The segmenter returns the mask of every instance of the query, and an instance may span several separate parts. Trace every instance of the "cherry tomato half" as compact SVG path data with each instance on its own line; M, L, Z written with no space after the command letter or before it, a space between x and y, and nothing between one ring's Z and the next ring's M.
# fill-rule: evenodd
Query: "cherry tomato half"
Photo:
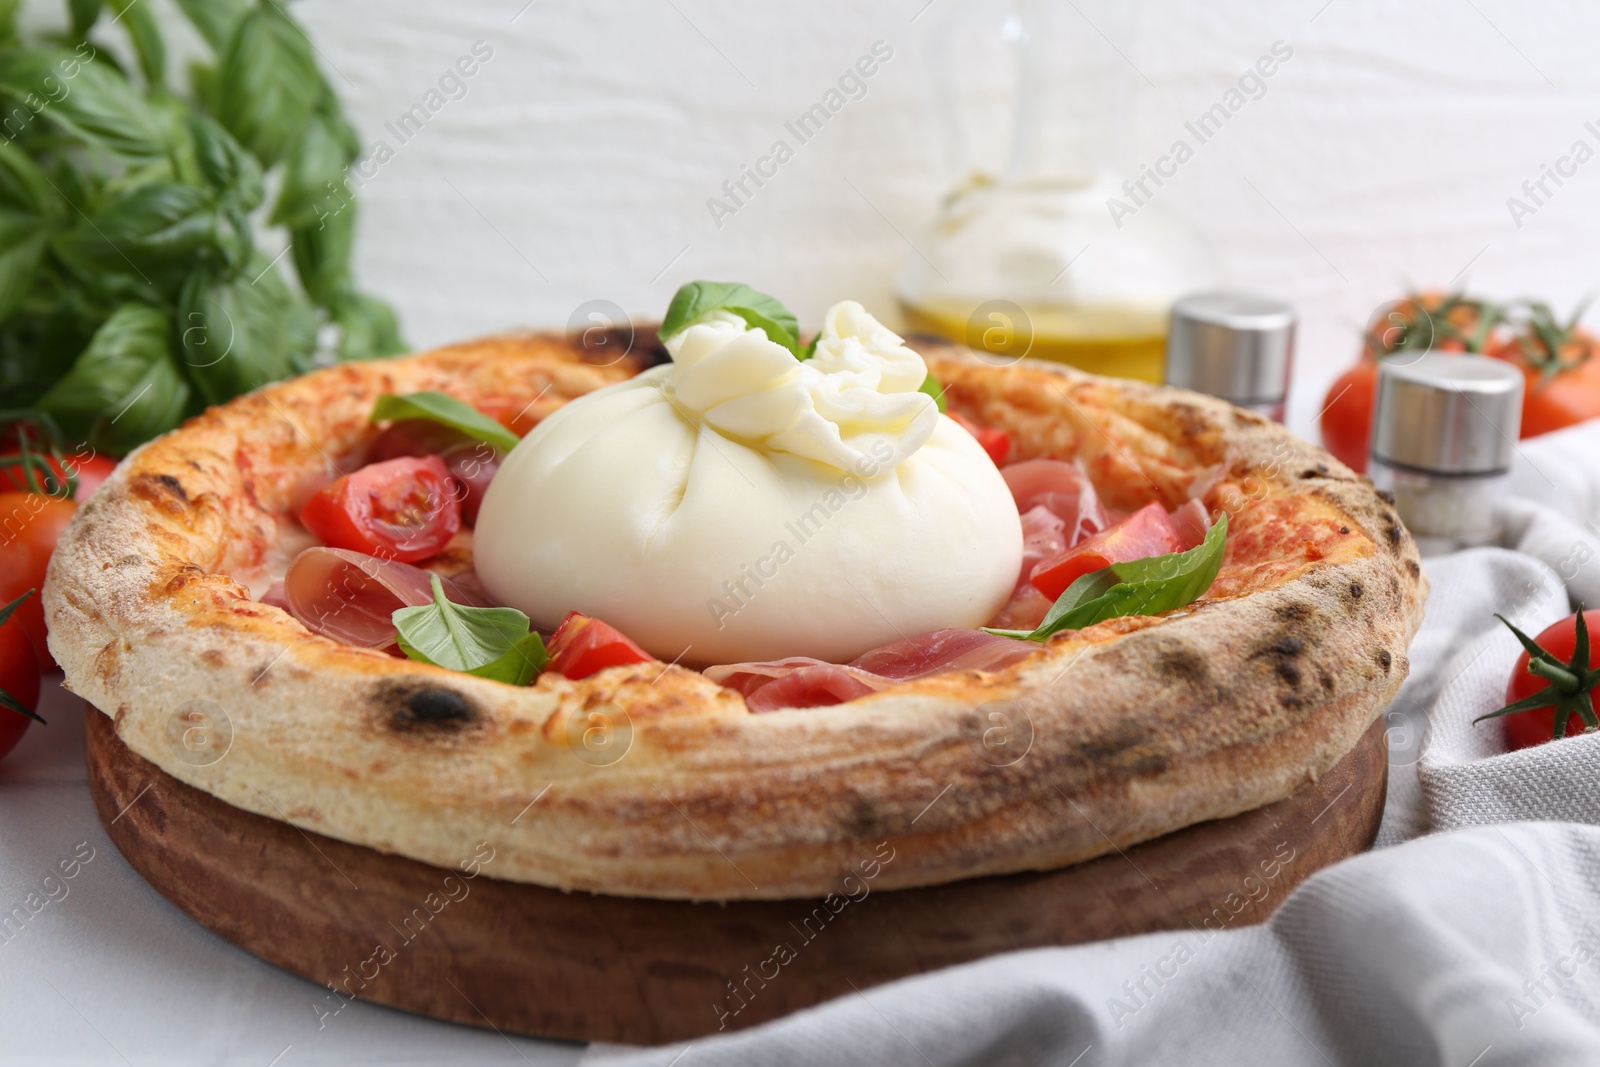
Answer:
M29 710L36 709L40 692L40 669L28 633L17 613L26 605L26 600L0 628L0 690ZM19 742L31 722L29 718L9 708L0 707L0 760ZM27 601L37 601L38 593L34 592Z
M475 525L477 514L487 487L497 471L502 457L492 446L459 431L430 420L413 419L396 421L380 433L368 447L367 458L370 463L405 456L439 455L458 487L457 497L463 521L470 526Z
M13 621L19 621L30 637L39 663L47 667L54 667L46 642L46 627L40 594L51 554L61 533L78 506L74 502L33 493L0 492L0 606L9 603L31 588L36 593L16 609Z
M1079 577L1113 564L1181 551L1183 544L1168 511L1158 503L1150 503L1108 529L1094 535L1054 558L1042 562L1035 567L1030 578L1031 584L1048 598L1055 600Z
M585 678L609 667L652 661L653 657L609 624L573 611L566 616L547 644L549 659L547 669L574 680Z
M461 527L456 485L439 456L398 458L371 464L340 478L310 498L299 516L303 525L329 546L363 552L374 556L406 562L418 562L439 553Z
M1509 749L1520 749L1554 740L1554 709L1546 707L1527 710L1503 716L1505 738ZM1571 615L1551 625L1534 638L1536 643L1564 663L1570 660L1576 646L1576 615ZM1550 685L1547 680L1528 671L1529 654L1525 651L1517 659L1506 689L1506 703L1510 704L1530 696ZM1583 612L1592 640L1600 629L1600 609ZM1584 723L1579 715L1569 716L1564 737L1584 733Z

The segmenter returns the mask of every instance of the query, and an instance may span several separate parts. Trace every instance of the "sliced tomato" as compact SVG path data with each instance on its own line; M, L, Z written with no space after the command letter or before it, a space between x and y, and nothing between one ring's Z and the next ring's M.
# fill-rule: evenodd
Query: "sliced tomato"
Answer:
M1110 565L1184 550L1182 540L1167 511L1158 503L1151 503L1111 527L1093 536L1053 558L1037 565L1029 578L1033 586L1052 600L1058 598L1077 578Z
M443 460L436 456L399 458L371 464L340 478L310 498L301 513L301 523L327 545L362 552L385 559L415 562L431 557L443 549L459 529L461 524L458 489Z
M458 487L457 495L462 518L469 527L475 524L478 511L489 483L497 471L502 458L493 447L462 432L430 420L413 419L396 421L380 433L369 446L366 455L368 462L384 461L399 457L437 455L442 459Z
M950 411L949 416L971 434L985 450L997 467L1006 464L1012 448L1010 436L1004 430L982 426L958 413Z
M585 678L609 667L653 661L653 657L609 624L573 611L566 616L547 644L549 659L547 669L574 680Z

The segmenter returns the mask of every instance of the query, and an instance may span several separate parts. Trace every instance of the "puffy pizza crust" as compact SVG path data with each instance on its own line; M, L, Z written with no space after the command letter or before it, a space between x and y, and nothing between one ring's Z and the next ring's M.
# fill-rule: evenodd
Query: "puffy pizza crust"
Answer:
M527 335L484 340L401 359L337 366L236 399L135 452L75 517L56 550L44 594L51 648L71 688L113 718L122 741L167 772L236 806L347 841L449 867L489 842L491 876L606 894L695 899L815 897L848 890L848 873L894 849L873 883L886 889L1065 865L1280 799L1324 772L1349 751L1403 682L1426 590L1413 540L1369 482L1274 423L1199 394L1090 376L1042 362L996 367L950 345L919 343L956 409L1013 433L1017 457L1078 458L1114 507L1183 500L1193 490L1232 514L1228 561L1208 597L1166 617L1122 619L1056 637L1032 657L1001 673L967 671L911 682L838 706L749 715L741 697L686 668L655 663L613 669L577 683L552 674L521 690L317 638L284 611L253 601L241 578L262 573L292 529L288 504L308 474L328 467L374 432L366 419L379 394L437 389L467 400L492 396L532 401L534 414L642 369L649 352L601 366L565 337Z

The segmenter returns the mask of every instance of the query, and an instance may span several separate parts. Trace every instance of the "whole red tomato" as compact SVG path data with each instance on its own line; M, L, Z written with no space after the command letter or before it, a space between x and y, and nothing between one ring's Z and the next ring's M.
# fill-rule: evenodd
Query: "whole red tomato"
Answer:
M40 671L29 636L15 612L22 606L10 603L12 615L0 624L0 692L6 699L0 699L0 705L7 705L12 701L31 712L37 707L40 690ZM0 758L4 758L18 742L30 724L30 718L9 706L0 706ZM37 594L28 595L28 601L37 600Z
M17 449L0 451L0 491L32 492L41 490L47 495L63 496L56 488L66 485L68 475L76 477L76 490L71 498L78 502L86 501L115 468L116 461L92 452L55 456L33 452L28 458L33 464L31 481L23 454Z
M28 633L40 665L55 666L46 643L46 628L40 596L50 556L62 531L77 509L73 502L33 493L0 492L0 604L9 603L31 588L35 593L17 609L15 618Z
M1531 304L1524 314L1522 327L1512 337L1488 347L1486 354L1512 363L1525 373L1524 399L1520 437L1527 438L1558 430L1600 416L1600 342L1573 323L1559 324L1544 304Z
M1486 302L1454 293L1431 291L1415 294L1382 305L1374 312L1364 335L1360 361L1337 379L1327 392L1319 422L1324 446L1338 459L1357 472L1365 472L1379 363L1380 359L1414 357L1430 352L1479 351L1503 330L1504 311Z
M1378 368L1376 361L1363 360L1335 381L1329 391L1320 419L1320 427L1323 444L1335 457L1358 473L1365 473Z
M1529 670L1530 655L1525 650L1518 658L1507 686L1505 697L1508 708L1548 690L1549 706L1537 706L1507 714L1495 713L1504 720L1504 733L1508 749L1520 749L1554 740L1555 704L1562 698L1576 695L1565 692L1560 684ZM1579 641L1578 615L1573 615L1559 621L1542 631L1533 641L1549 655L1549 661L1559 666L1571 667ZM1600 609L1582 612L1584 647L1589 648L1588 632L1600 625ZM1579 714L1569 714L1563 736L1572 736L1585 732L1585 724ZM1595 666L1586 651L1584 658L1591 668Z

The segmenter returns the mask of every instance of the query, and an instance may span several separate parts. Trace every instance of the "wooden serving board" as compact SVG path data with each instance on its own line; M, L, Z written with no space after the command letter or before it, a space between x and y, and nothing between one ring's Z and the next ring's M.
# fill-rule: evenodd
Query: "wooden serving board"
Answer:
M1377 832L1387 788L1385 724L1380 717L1352 752L1318 782L1277 803L1227 819L1204 823L1108 856L1057 871L985 878L920 889L867 892L832 911L821 903L793 900L699 904L570 893L450 871L299 830L292 825L241 810L169 776L122 745L108 717L89 706L86 736L90 786L101 823L131 865L157 890L200 923L255 955L330 988L323 1009L334 1014L351 996L458 1022L547 1037L657 1044L758 1023L872 985L1010 950L1077 943L1162 929L1219 930L1264 921L1298 883L1318 869L1369 847Z

